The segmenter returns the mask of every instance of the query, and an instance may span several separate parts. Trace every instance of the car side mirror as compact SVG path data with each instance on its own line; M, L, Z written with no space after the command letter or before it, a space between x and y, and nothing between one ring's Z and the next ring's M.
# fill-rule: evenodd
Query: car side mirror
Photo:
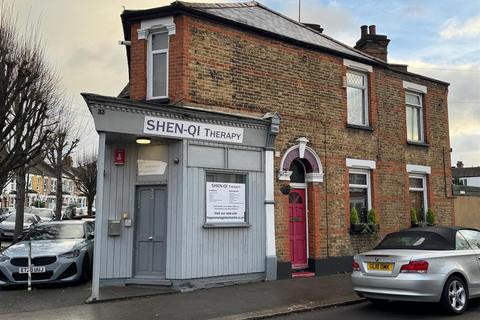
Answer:
M94 231L93 231L89 233L88 234L87 238L90 239L94 239Z

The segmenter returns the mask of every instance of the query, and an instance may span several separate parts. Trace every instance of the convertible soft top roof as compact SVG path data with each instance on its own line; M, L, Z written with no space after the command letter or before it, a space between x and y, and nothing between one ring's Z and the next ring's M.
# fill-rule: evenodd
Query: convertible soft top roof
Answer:
M375 249L408 249L431 250L456 250L456 232L459 230L477 230L472 228L456 227L422 227L420 228L412 228L389 234L385 238ZM392 239L407 235L420 236L427 238L423 243L414 247L412 245L406 244L403 246L397 242L392 247Z

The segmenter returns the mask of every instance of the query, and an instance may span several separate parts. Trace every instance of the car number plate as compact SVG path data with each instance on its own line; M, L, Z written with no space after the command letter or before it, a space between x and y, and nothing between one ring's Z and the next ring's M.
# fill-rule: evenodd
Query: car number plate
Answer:
M385 271L389 272L393 271L393 263L380 263L374 262L376 263L369 262L367 266L367 269L370 270L381 271Z
M33 273L42 273L46 271L46 270L45 266L33 266L30 269L32 274ZM19 273L22 274L28 273L29 268L27 267L20 267L19 269Z

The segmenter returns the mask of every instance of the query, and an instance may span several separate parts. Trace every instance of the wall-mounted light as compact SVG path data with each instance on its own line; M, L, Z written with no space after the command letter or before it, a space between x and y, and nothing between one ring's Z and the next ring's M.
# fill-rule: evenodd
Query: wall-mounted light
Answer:
M136 142L136 143L141 144L150 144L151 142L151 138L145 137L137 137Z

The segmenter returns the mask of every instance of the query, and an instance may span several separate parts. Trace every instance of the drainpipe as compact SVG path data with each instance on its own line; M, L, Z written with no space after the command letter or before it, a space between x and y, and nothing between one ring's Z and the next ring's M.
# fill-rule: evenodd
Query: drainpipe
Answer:
M327 254L327 258L329 258L329 229L328 208L328 194L327 181L328 183L327 174L327 131L326 127L324 123L322 123L322 124L324 128L324 155L325 159L324 164L324 175L325 195L325 210L326 226L327 238L326 236Z
M446 164L445 154L446 152L445 147L443 147L442 157L443 161L443 166L444 180L445 196L448 200L448 198L453 199L456 197L448 194L447 183L448 183L447 181Z

